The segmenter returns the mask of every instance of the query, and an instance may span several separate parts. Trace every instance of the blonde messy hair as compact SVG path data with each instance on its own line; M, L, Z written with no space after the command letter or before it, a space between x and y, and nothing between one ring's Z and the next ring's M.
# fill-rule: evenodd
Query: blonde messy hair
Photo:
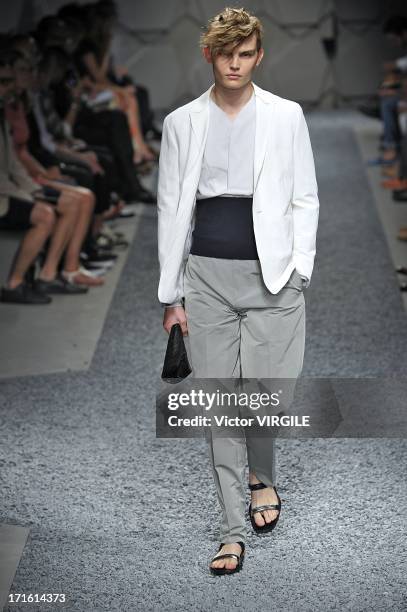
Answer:
M257 35L257 52L261 48L262 42L263 26L258 18L246 11L244 7L238 8L227 7L209 20L206 30L200 37L200 48L209 47L212 57L219 54L223 47L232 43L234 47L240 44L254 33Z

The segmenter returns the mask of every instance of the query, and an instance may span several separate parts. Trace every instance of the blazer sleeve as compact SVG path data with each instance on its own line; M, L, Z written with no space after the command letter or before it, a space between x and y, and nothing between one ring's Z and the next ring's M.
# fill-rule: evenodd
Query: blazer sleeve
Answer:
M179 153L177 140L175 132L171 122L171 117L167 116L164 120L163 124L158 173L157 200L158 228L158 254L161 273L170 254L171 245L173 240L173 231L176 214L178 206L180 187L179 186Z
M316 238L319 214L318 188L316 178L313 153L306 121L301 106L297 105L298 111L293 140L294 179L292 203L294 239L293 250L293 258L299 273L308 279L308 283L311 278L316 250Z

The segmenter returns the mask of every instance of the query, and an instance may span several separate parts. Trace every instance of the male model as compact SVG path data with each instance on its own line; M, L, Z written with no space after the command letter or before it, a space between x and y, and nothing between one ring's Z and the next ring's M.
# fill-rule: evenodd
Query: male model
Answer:
M251 79L263 56L261 22L243 9L226 8L212 19L200 40L204 56L212 65L215 83L198 98L165 116L159 166L158 201L158 243L160 267L158 298L165 306L164 327L168 333L174 323L180 323L184 333L188 335L194 376L198 378L297 378L302 369L305 337L305 308L303 288L309 284L314 262L319 206L313 156L307 126L300 105L259 88ZM217 574L234 573L242 568L246 542L244 473L247 453L251 494L250 519L254 531L272 531L279 517L281 501L275 488L274 442L268 438L221 438L210 434L209 451L218 498L222 513L219 552L210 564L211 572Z

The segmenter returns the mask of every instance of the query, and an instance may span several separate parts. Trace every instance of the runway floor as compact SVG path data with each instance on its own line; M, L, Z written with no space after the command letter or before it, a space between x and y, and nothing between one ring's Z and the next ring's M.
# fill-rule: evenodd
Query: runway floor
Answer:
M270 538L249 537L244 570L235 576L213 577L208 572L208 562L217 549L218 510L204 440L164 440L155 438L155 394L167 337L161 326L162 310L155 297L158 277L155 215L146 213L142 219L117 286L89 370L9 378L1 382L2 402L0 417L0 522L31 528L14 580L11 593L65 593L67 602L53 609L74 611L237 610L283 610L307 612L348 611L405 611L406 546L405 541L406 474L407 442L402 439L354 439L278 440L278 488L284 503L280 523ZM348 113L321 112L307 116L316 161L321 205L317 260L311 286L306 292L307 334L304 376L341 377L406 376L407 319L395 279L393 264ZM5 610L50 610L49 604L37 605L6 606Z

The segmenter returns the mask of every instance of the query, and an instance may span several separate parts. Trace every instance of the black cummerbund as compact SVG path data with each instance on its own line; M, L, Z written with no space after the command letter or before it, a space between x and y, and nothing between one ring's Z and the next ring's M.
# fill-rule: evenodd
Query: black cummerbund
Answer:
M253 226L252 209L252 197L232 197L219 196L196 200L196 213L190 252L191 254L209 257L231 259L243 259L252 260L259 259L257 251Z

